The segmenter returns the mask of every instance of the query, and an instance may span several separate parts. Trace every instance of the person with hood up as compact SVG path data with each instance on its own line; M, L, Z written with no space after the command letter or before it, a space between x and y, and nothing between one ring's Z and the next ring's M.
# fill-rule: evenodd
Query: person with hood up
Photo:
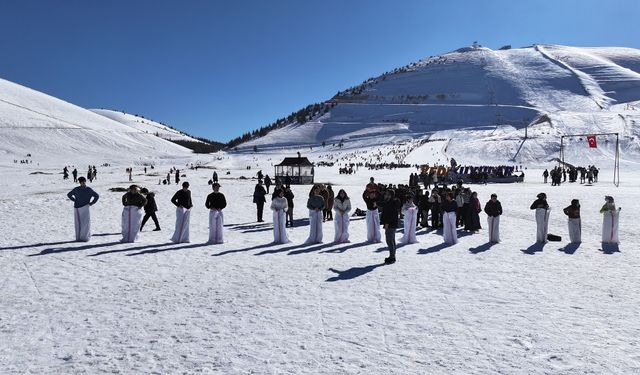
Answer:
M275 194L270 207L273 212L273 223L274 243L279 244L289 243L290 241L287 235L286 228L286 215L289 208L288 205L288 201L283 190L281 189L276 189Z
M615 244L619 243L619 215L621 208L617 208L614 202L614 198L610 196L605 196L605 203L600 210L600 213L603 214L602 237L602 242L609 244Z
M336 213L336 217L334 223L335 230L334 243L344 243L349 242L349 214L351 210L351 205L350 200L344 189L340 189L337 196L335 198L333 204L333 209Z

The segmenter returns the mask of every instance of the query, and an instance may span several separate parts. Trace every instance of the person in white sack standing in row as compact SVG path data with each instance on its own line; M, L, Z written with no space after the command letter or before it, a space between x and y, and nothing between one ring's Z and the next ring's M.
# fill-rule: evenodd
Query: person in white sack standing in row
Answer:
M381 242L380 221L380 217L378 207L379 194L377 190L377 186L373 183L373 177L367 187L367 188L363 194L363 198L367 207L366 217L367 233L367 241L373 243L377 243Z
M563 211L568 218L568 230L569 234L570 242L576 244L581 242L581 227L580 208L579 199L573 199L570 205L563 209Z
M205 207L210 210L209 213L209 235L208 244L220 244L224 243L223 235L224 221L223 209L227 206L226 199L223 193L219 192L220 184L215 181L212 185L213 192L208 195L205 202Z
M75 241L88 242L91 236L90 219L90 207L98 201L99 195L92 189L86 186L86 179L85 177L78 178L79 185L70 191L67 195L68 198L74 202L74 215Z
M335 230L334 243L344 243L349 242L349 216L351 209L351 203L349 198L344 189L340 189L336 198L335 196L333 209L335 212L335 217L334 224Z
M546 199L547 198L545 193L539 193L536 200L534 201L530 207L530 209L535 210L535 218L537 226L536 239L537 243L546 243L547 241L549 218L550 209Z
M609 244L615 244L619 243L619 215L621 208L617 208L614 202L614 198L610 196L605 196L605 203L600 210L600 213L603 214L602 237L602 243Z
M140 225L143 215L143 208L147 202L146 198L141 194L137 185L131 185L126 193L122 197L123 210L122 215L122 242L132 243L138 239L140 229Z
M442 205L443 215L443 241L448 244L452 245L458 243L457 230L456 224L457 220L456 212L458 207L456 202L454 199L453 193L450 192L445 195L445 200Z
M325 207L324 198L319 193L319 187L314 187L307 202L307 207L309 210L309 214L310 234L305 243L310 244L317 243L321 243L323 238L322 226L323 220L323 211Z
M499 231L500 217L503 213L501 203L497 198L497 194L493 193L490 197L490 200L485 204L484 211L487 215L488 226L489 242L494 243L500 243L500 238Z
M276 189L270 207L273 212L273 223L274 243L279 244L289 243L290 241L287 235L286 228L286 217L288 209L288 200L284 195L284 191L281 189Z
M399 242L401 244L413 244L419 242L416 236L417 220L417 216L418 210L416 206L413 201L413 196L409 195L405 198L405 201L402 206L401 211L404 217L403 222L403 227L404 233L402 237Z
M191 192L189 189L189 183L185 181L182 185L182 189L178 190L171 199L171 201L176 207L176 221L175 230L173 235L171 241L175 243L189 243L189 235L190 213L193 206L191 196Z

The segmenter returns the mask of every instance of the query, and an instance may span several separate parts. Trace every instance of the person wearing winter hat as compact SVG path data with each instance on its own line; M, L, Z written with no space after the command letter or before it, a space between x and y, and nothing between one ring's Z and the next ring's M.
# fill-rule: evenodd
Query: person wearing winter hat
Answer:
M537 226L537 230L536 241L539 243L547 243L547 238L549 219L549 215L550 209L546 199L546 193L539 193L536 200L532 204L529 209L535 210L535 217Z
M600 210L603 215L602 238L603 243L611 243L615 244L619 243L619 238L618 234L619 230L619 213L621 209L616 207L614 202L614 198L610 196L605 196L605 203Z
M573 199L570 205L563 209L563 211L568 217L568 230L571 243L581 243L581 229L580 208L580 204L578 199Z

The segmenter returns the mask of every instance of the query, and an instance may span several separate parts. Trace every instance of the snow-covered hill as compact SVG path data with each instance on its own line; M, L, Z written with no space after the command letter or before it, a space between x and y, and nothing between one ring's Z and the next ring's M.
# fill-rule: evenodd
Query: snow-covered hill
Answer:
M187 156L192 152L183 147L141 130L136 129L93 112L45 94L5 80L0 79L0 163L4 164L11 163L15 160L31 160L36 163L53 164L68 164L84 162L94 164L117 162L126 163L136 163L155 160L161 158Z
M203 142L168 126L145 118L137 115L116 111L104 109L91 109L91 111L108 118L126 125L146 133L155 135L161 138L169 140L175 140L195 142Z
M344 148L350 148L430 137L450 140L446 154L464 162L494 161L501 162L512 160L525 162L546 160L559 152L559 135L607 132L619 133L623 158L640 162L640 131L637 125L640 121L640 50L625 48L585 48L550 45L537 45L520 49L492 50L484 47L464 48L439 56L428 58L365 81L362 85L341 92L329 101L333 105L327 113L321 113L303 123L296 122L238 146L238 151L251 150L256 146L261 150L288 148L344 141ZM609 158L614 143L611 137L586 157L595 159ZM569 155L586 140L577 137L568 146Z

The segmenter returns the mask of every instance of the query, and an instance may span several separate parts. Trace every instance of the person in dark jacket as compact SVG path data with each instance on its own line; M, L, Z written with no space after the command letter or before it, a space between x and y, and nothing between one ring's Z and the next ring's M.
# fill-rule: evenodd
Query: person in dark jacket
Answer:
M255 203L257 208L257 222L264 222L263 217L263 212L264 204L266 201L265 196L267 193L265 189L262 185L262 183L260 180L256 185L254 190L253 199L253 203Z
M74 181L74 182L78 182L77 181L78 172L76 168L74 168L74 170L72 172L73 177Z
M83 177L79 177L78 181L80 185L71 190L67 195L69 199L74 202L74 222L76 241L81 241L85 242L89 240L91 236L90 223L90 212L89 207L96 203L100 196L92 189L86 186L86 179Z
M330 184L328 184L326 188L327 193L326 206L323 213L323 220L333 221L333 208L335 196L335 194Z
M568 230L571 243L581 243L581 229L580 208L580 204L578 199L573 199L570 205L564 208L563 212L568 216Z
M146 196L146 203L144 207L145 214L141 224L140 230L141 232L145 224L150 217L152 219L155 225L155 229L152 231L160 231L161 229L156 214L157 210L157 205L155 199L155 194L147 189L141 189L141 193Z
M190 210L193 206L191 195L191 191L189 189L189 183L185 181L182 185L182 189L176 192L170 201L176 206L176 225L174 233L171 239L173 243L178 243L189 242L189 232Z
M442 204L443 218L443 238L444 242L450 244L454 244L458 242L456 227L456 213L458 209L458 205L454 199L453 193L449 192L450 193L445 193L445 200Z
M322 221L323 223L322 217L325 206L325 200L321 194L321 186L317 185L313 188L307 203L307 207L309 211L309 222L310 232L309 236L305 242L307 244L321 243L323 238Z
M284 191L284 196L287 200L288 205L288 209L286 213L286 226L289 227L293 227L294 225L293 213L294 203L294 195L290 187L286 187Z
M496 243L500 242L499 235L499 227L500 217L502 214L502 207L500 201L497 200L497 194L493 193L489 201L485 204L484 211L488 215L488 219L489 242L493 242Z
M537 232L536 239L538 243L546 243L547 241L548 228L549 218L549 206L546 199L547 197L545 193L540 193L530 207L530 209L535 210L535 216L537 227Z
M384 194L384 199L382 207L382 212L380 222L382 224L385 231L385 238L389 251L389 257L384 259L385 264L393 264L396 260L396 241L395 236L398 225L399 217L399 213L401 206L399 200L395 198L395 191L389 188Z
M145 197L140 193L137 185L131 185L127 193L122 196L123 211L122 216L122 242L134 242L138 239L141 224L142 214L142 208L146 205L147 201Z
M468 207L466 213L467 217L464 221L465 226L465 230L470 231L477 232L481 227L479 215L481 208L480 203L477 197L477 192L472 192L469 201Z
M267 195L269 193L270 185L271 187L272 183L270 176L269 178L269 175L266 175L264 179L264 183L266 188Z
M213 244L219 244L223 243L223 234L224 218L222 210L226 207L227 203L224 194L219 192L220 184L216 182L212 184L213 192L208 195L205 202L205 207L210 210L209 219L209 239L208 243Z

